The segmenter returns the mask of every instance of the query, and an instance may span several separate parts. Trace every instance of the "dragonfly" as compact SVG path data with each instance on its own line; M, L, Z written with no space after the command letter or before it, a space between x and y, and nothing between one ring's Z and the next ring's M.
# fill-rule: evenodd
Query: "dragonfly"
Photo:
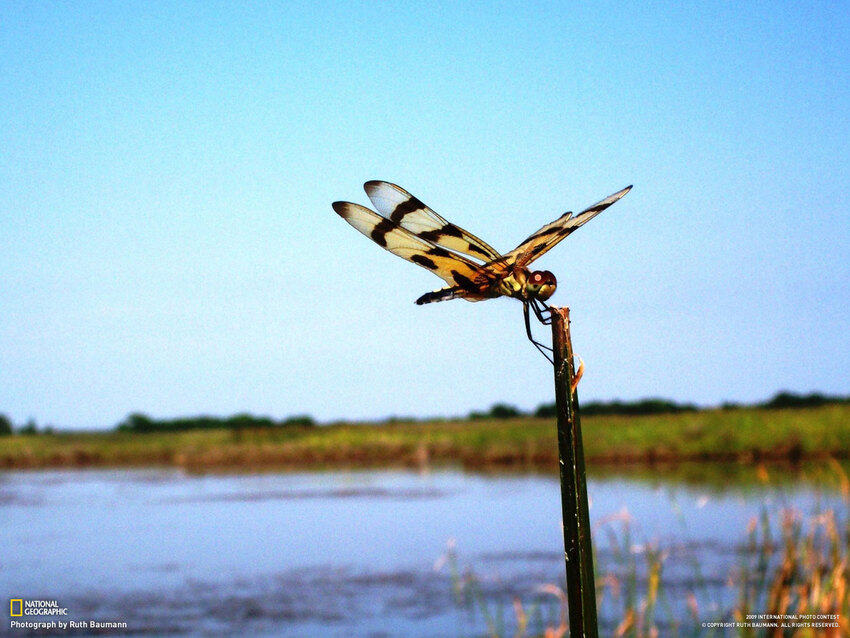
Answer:
M509 252L502 254L471 233L445 219L401 187L389 182L374 180L365 183L364 188L376 211L352 202L338 201L332 204L334 211L347 222L378 245L396 255L430 271L445 281L447 286L420 296L415 303L420 305L460 298L473 302L505 296L522 302L527 337L551 363L550 348L535 339L531 330L530 309L542 324L551 324L551 314L546 301L554 294L557 284L555 275L547 270L531 271L528 266L581 226L626 195L633 186L628 186L575 215L568 212L536 231Z

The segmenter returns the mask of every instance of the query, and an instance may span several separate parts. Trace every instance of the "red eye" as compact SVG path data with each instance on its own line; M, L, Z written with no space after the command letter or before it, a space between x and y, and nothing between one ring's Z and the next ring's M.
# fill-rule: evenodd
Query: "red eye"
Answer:
M539 285L550 285L556 283L556 279L553 273L549 271L536 271L531 274L530 280L532 284Z
M557 285L555 275L549 271L534 271L528 275L527 284L527 291L529 295L542 301L549 299L554 293Z

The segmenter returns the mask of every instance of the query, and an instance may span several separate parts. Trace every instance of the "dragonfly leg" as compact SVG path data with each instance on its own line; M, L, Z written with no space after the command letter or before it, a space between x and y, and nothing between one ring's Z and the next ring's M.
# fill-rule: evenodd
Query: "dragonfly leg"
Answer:
M548 361L554 365L554 361L548 352L552 352L552 349L542 344L534 339L531 329L529 310L529 303L523 303L523 311L527 337L544 356ZM545 323L544 319L541 316L540 311L536 306L532 306L536 315L541 322Z
M530 304L540 322L549 326L552 322L552 312L548 305L541 300L533 299ZM579 357L579 366L571 385L571 391L575 392L584 371L584 361ZM529 337L536 346L540 349L541 344L539 344L531 337L528 311L526 306L525 312L526 326ZM544 356L551 361L553 360L544 351ZM545 346L541 346L550 352L553 350Z
M547 304L541 300L532 297L530 303L538 320L545 325L551 325L552 321L551 310Z

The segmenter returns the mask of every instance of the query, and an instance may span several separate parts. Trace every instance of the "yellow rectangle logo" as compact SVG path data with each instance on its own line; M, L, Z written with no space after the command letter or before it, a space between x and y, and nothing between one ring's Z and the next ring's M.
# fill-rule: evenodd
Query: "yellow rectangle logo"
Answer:
M10 599L10 616L19 617L23 615L23 599ZM17 602L17 612L15 611L16 607Z

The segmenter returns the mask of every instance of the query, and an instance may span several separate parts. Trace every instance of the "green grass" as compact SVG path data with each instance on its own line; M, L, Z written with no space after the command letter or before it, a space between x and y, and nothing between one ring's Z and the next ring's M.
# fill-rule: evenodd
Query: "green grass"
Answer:
M541 469L558 467L555 419L520 417L515 419L372 424L338 424L325 426L235 430L217 430L138 434L129 432L24 434L0 437L0 468L167 465L194 468L252 468L270 466L297 469L340 467L420 466L430 464L451 464L473 469ZM801 460L830 456L847 459L850 454L850 404L835 404L815 408L771 410L760 408L713 410L649 416L595 416L582 419L585 456L591 466L701 461L724 461Z

